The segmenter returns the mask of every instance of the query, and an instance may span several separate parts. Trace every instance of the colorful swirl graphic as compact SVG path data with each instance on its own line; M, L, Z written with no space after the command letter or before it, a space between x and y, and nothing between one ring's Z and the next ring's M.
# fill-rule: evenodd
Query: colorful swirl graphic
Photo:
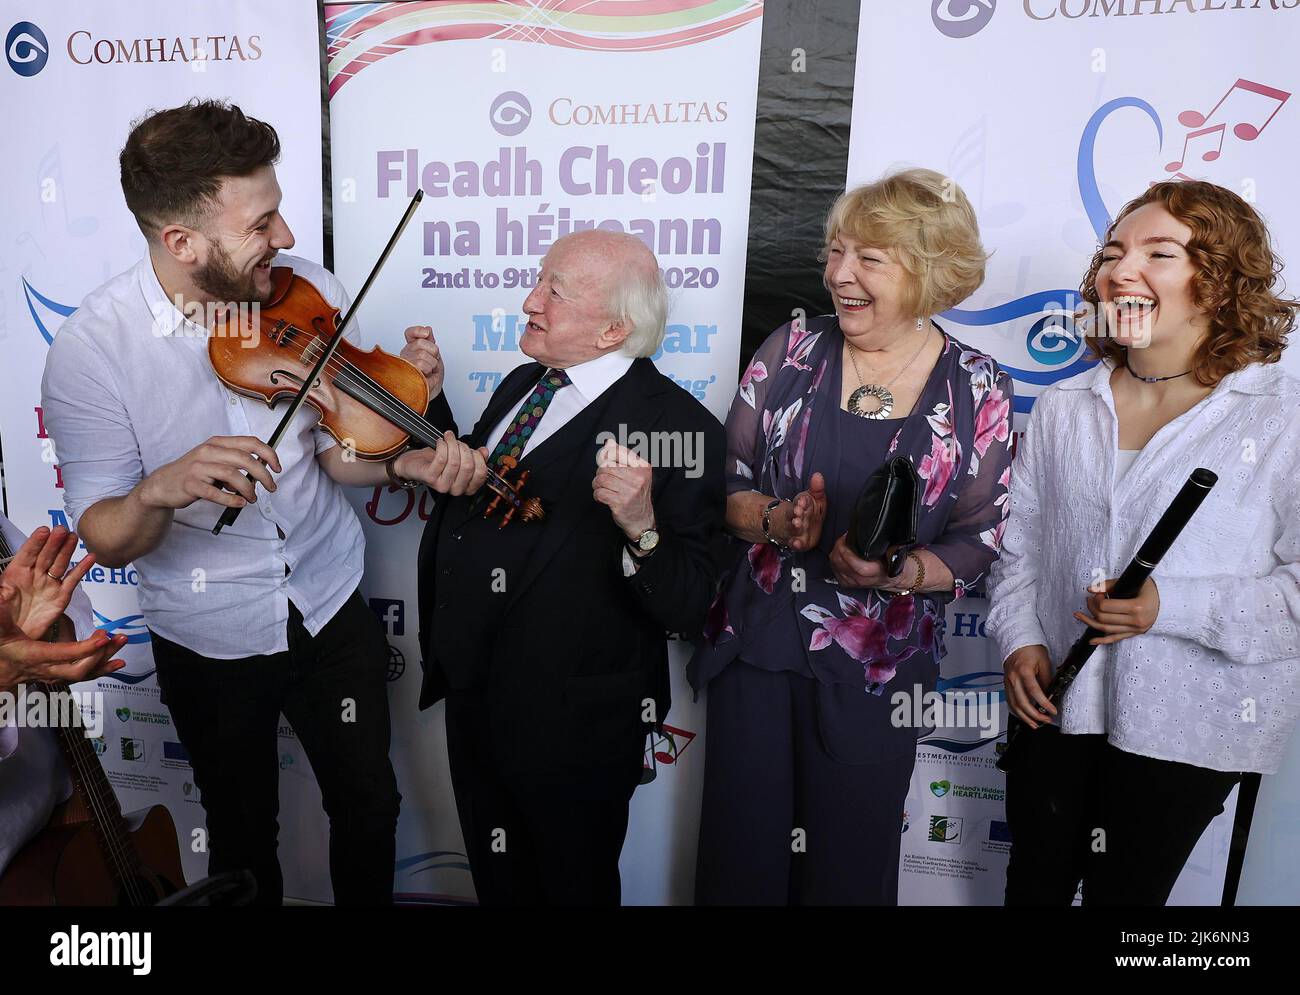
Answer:
M763 0L474 0L426 0L422 2L325 5L329 90L331 97L348 81L370 65L399 52L433 42L485 38L536 43L592 51L655 51L699 43L728 33L762 16Z

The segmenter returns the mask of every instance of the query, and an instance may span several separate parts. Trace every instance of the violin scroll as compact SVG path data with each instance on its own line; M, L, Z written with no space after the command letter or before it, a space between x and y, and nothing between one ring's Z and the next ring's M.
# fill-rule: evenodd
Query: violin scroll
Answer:
M518 480L512 482L505 473L499 474L500 485L491 485L495 495L484 511L484 519L491 518L504 503L510 505L505 511L497 529L502 529L512 521L517 512L521 521L526 523L543 520L545 514L541 501L538 497L521 498L521 493L530 474L527 469L519 474ZM503 469L513 469L516 463L507 457L503 462Z

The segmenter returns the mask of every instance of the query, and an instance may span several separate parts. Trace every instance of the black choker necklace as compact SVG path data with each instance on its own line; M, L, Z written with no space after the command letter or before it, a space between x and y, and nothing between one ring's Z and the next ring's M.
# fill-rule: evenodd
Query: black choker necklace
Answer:
M1188 375L1191 371L1190 370L1176 375L1161 377L1148 377L1137 374L1125 362L1125 369L1135 378L1147 383L1153 383L1167 381L1179 378Z

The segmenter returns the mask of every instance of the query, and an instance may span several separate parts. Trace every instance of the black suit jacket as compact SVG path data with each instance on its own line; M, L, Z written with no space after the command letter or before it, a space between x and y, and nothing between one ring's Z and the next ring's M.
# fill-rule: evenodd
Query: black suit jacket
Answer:
M500 709L503 735L540 737L544 728L582 749L598 751L644 733L644 699L655 698L654 725L663 722L669 706L666 633L698 634L715 591L717 571L710 547L722 528L725 511L723 468L725 437L721 425L696 399L659 372L649 359L642 358L579 415L587 438L560 495L549 502L543 523L512 522L505 530L541 529L521 577L512 578L507 595L482 593L483 608L500 618L488 639L466 646L453 619L439 617L438 546L467 512L468 499L440 496L426 525L419 552L419 617L424 676L419 705L423 709L472 679L487 683L490 698ZM698 433L702 443L700 467L656 467L653 473L653 500L660 545L631 578L623 577L622 552L626 539L607 508L592 497L599 434L606 431L618 437L621 429L629 437L636 432ZM474 447L495 445L487 436L500 418L514 411L545 369L531 362L512 371L495 392L468 441ZM455 426L447 402L440 398L429 412L435 424ZM520 462L527 469L532 450ZM536 448L544 450L556 436Z

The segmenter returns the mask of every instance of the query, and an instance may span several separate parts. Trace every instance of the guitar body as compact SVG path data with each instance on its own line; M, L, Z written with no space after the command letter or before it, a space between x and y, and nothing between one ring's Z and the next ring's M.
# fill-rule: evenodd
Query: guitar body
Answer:
M152 904L185 886L175 826L170 814L164 806L151 807L139 828L127 835L139 856L140 870L133 874L130 895L116 881L103 854L92 823L85 821L49 826L17 853L0 879L0 905L59 906L104 906Z

